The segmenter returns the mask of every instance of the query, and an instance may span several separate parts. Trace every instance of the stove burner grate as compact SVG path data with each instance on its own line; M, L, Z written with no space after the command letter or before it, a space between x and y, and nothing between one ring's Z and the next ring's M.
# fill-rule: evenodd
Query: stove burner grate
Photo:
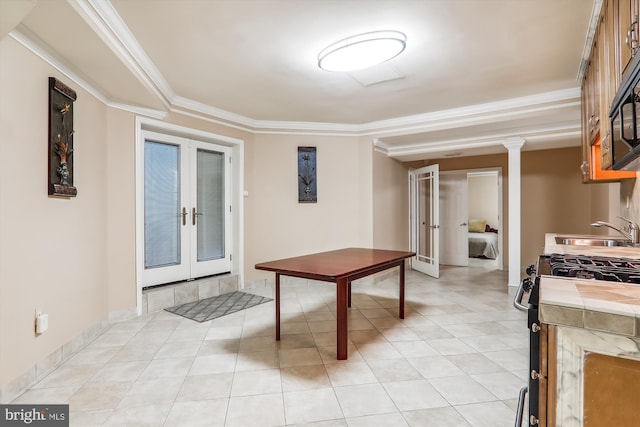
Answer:
M559 254L552 254L549 259L551 270L551 274L555 276L574 277L584 279L590 279L616 282L640 284L640 260L627 258L601 257L580 256Z

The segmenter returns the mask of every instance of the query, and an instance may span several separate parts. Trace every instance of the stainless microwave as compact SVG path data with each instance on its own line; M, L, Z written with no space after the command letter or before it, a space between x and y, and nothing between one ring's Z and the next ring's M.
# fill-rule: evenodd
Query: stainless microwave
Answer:
M615 170L640 170L640 83L634 78L633 84L629 85L620 93L616 97L617 103L615 103L610 115L611 123L611 141L610 146L612 162L612 168Z

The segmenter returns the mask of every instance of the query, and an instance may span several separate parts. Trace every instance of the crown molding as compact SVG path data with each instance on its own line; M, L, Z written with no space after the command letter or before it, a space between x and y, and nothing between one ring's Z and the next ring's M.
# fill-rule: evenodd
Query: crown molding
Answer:
M95 82L80 73L72 66L60 59L54 50L22 24L19 24L16 28L9 33L9 36L54 68L67 77L101 102L110 107L130 112L160 119L165 117L167 112L113 101Z
M85 76L77 72L73 67L62 60L57 56L54 50L50 48L47 44L22 24L20 24L10 32L9 36L54 68L66 76L104 104L108 103L109 99L96 83Z
M68 0L70 4L83 19L145 87L153 93L164 106L168 109L175 94L168 83L135 38L109 1L91 0Z
M498 133L479 137L475 136L471 137L409 144L397 146L391 146L376 137L373 141L374 150L393 158L424 154L440 155L451 151L484 148L493 146L520 147L526 142L533 143L539 143L560 138L577 137L581 136L581 129L579 125L566 125L522 131L515 133Z
M580 84L584 78L589 61L590 54L592 49L596 32L601 14L603 0L594 0L592 11L587 32L580 65L576 79L576 81Z

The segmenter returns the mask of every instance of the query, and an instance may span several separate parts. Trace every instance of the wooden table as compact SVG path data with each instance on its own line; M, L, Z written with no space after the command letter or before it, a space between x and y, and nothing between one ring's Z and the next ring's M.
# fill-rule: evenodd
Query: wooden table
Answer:
M351 306L351 282L378 272L399 266L399 318L404 319L405 267L405 259L412 257L416 254L411 252L358 248L343 249L290 258L256 264L255 269L271 271L276 273L275 287L276 297L276 340L280 340L280 276L282 275L336 283L337 331L337 360L346 360L348 356L347 344L348 340L348 323L347 308Z

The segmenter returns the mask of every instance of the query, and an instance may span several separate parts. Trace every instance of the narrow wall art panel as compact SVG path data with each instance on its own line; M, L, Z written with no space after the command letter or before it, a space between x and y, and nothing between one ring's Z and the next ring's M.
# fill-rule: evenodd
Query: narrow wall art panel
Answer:
M74 186L73 149L73 103L77 99L76 92L55 78L50 76L49 81L49 127L48 156L49 162L48 167L49 171L48 178L48 194L53 196L72 197L77 196L77 190Z
M317 170L316 147L298 147L298 199L299 203L317 203Z

